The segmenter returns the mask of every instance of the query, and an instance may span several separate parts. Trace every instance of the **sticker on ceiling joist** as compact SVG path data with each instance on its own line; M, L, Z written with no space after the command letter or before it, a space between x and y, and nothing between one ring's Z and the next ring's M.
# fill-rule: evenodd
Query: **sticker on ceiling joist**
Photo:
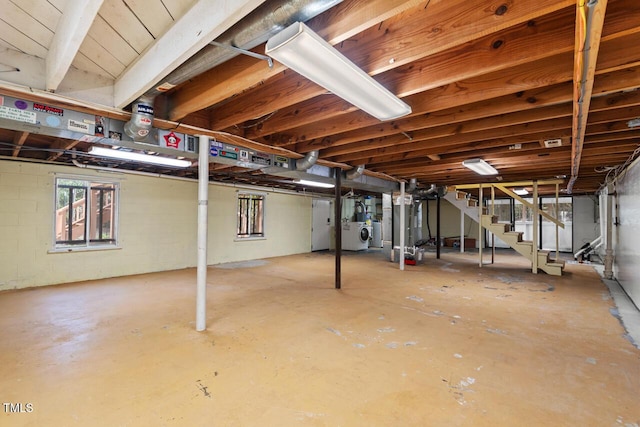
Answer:
M46 122L48 126L53 127L59 127L61 123L61 122L60 118L54 115L50 115L46 117Z
M27 109L28 105L28 104L26 101L22 100L17 100L14 102L14 106L18 109L23 110Z
M93 134L93 126L85 123L70 119L67 126L68 130L75 131L88 134Z
M179 147L181 140L174 132L170 132L169 134L163 136L166 142L166 146L169 148L175 148L175 149L179 148Z
M97 115L95 117L95 133L93 133L97 136L104 136L105 126L105 118L101 116Z
M29 123L36 124L36 112L25 111L18 109L5 106L0 106L0 118Z
M238 156L237 153L223 150L224 151L220 151L220 156L222 157L229 158L235 160L237 160Z
M33 110L35 111L47 113L53 115L59 116L63 116L65 111L61 108L49 106L44 104L36 103L34 101L33 106Z
M3 106L4 104L4 97L2 96L0 96L0 106Z
M218 156L218 148L216 147L211 147L210 150L210 155L216 157L214 156Z

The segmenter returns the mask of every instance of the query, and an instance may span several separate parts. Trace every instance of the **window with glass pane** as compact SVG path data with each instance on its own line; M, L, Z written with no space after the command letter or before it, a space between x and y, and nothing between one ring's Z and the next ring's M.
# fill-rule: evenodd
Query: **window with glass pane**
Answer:
M55 242L55 248L107 245L116 243L116 221L117 183L94 182L86 180L71 178L56 178Z
M238 193L237 219L238 217L237 234L237 238L255 238L264 237L264 211L265 197L263 194L249 193Z

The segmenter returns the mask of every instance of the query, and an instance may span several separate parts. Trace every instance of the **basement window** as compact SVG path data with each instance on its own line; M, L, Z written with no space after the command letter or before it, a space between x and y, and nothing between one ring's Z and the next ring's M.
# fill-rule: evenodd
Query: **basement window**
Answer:
M264 220L266 195L262 193L237 192L237 240L260 239L265 239L264 226Z
M108 181L85 180L80 177L55 177L55 208L54 212L55 236L54 247L56 251L69 251L87 249L98 249L115 248L117 244L117 212L119 183Z

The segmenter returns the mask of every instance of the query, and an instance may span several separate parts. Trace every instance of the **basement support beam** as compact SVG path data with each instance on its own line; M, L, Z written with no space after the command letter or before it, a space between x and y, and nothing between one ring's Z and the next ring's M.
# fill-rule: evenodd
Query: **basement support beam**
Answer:
M197 261L197 281L196 304L196 331L202 331L206 330L206 294L207 274L208 224L208 196L209 174L209 137L200 135L199 140L198 189L198 194Z
M405 204L405 183L403 180L400 184L400 206L399 233L399 266L400 270L404 270L405 262L404 258L405 254L405 211L406 213Z
M56 28L45 62L45 67L46 79L45 83L47 91L55 91L63 80L68 71L96 16L104 0L87 0L82 2L68 2Z
M478 186L478 214L479 222L478 220L479 228L478 240L479 242L478 246L479 248L479 267L482 267L483 263L483 247L484 243L483 236L482 215L483 213L482 208L483 202L482 204L483 198L483 185L481 182Z
M436 240L436 258L439 259L441 258L441 198L438 193L437 198L437 217ZM462 236L461 241L465 240Z
M538 194L538 185L537 181L534 181L533 186L533 231L532 254L532 272L537 275L538 271L538 262L539 240L539 231L538 227L539 217L539 207Z
M263 0L199 0L193 6L131 65L116 81L114 88L114 103L119 108L123 108L138 97L189 58L265 1Z
M572 140L571 177L567 186L568 194L572 193L573 187L578 177L579 170L594 82L596 67L607 3L607 0L578 0L576 14L576 31L575 36L576 44L574 58L574 74Z
M341 218L342 212L341 199L342 171L340 167L334 168L335 180L335 190L334 213L334 224L335 246L335 289L341 289L341 261L342 239L342 223Z
M604 199L606 202L606 231L604 269L603 274L604 278L609 280L613 279L613 247L612 243L613 229L613 207L614 197L610 193L610 186Z

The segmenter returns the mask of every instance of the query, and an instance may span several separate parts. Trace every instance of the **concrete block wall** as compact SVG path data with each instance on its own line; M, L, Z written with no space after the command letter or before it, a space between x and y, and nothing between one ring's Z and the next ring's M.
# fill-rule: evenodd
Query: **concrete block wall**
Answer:
M80 168L0 160L0 290L38 286L193 267L197 264L197 182L175 180L152 177L122 174L106 174ZM266 239L251 241L236 241L236 188L211 184L209 190L209 246L208 263L213 264L309 252L311 247L311 198L292 194L283 194L266 191L267 197L265 222ZM52 253L55 173L114 179L120 182L119 225L119 249L81 251Z

